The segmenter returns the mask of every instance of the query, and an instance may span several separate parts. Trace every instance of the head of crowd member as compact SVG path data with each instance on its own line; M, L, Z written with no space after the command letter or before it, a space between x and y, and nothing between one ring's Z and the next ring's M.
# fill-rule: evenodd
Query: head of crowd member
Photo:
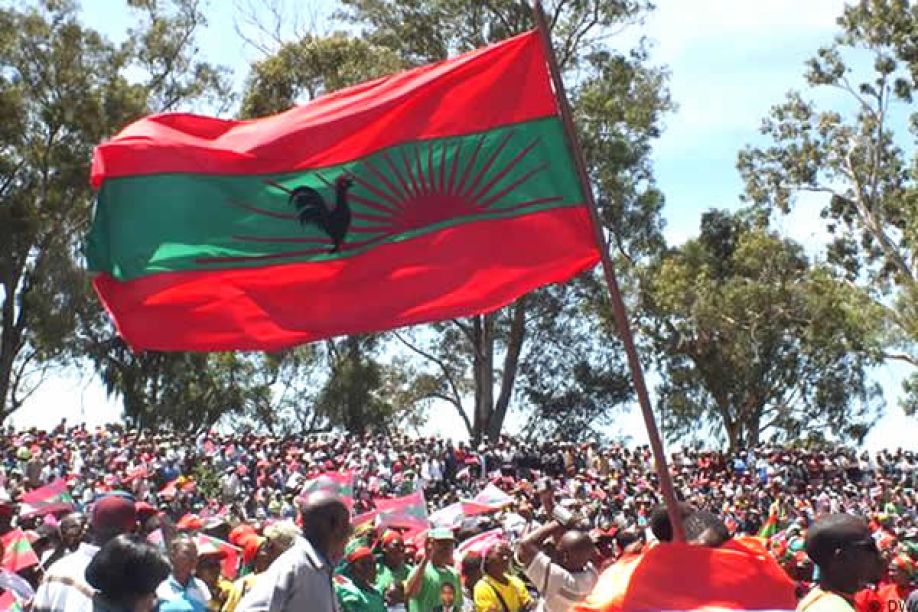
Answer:
M207 585L212 594L216 593L221 573L221 561L225 557L225 553L221 554L207 554L199 555L195 575Z
M688 515L684 521L684 525L686 541L691 544L710 547L719 547L730 539L729 531L723 521L714 514L706 511L697 511Z
M901 587L907 587L911 584L912 578L915 574L916 570L915 562L905 554L901 554L893 558L889 565L888 573L890 581Z
M505 542L501 541L490 547L485 556L484 561L484 573L500 581L504 581L506 575L509 571L512 554L509 544Z
M564 533L558 541L556 552L556 559L559 564L570 572L579 572L584 570L596 555L596 549L594 543L587 533L577 530L572 530Z
M66 549L72 551L76 550L81 542L85 531L85 518L83 514L75 512L66 515L58 525L58 531L61 544Z
M101 499L94 504L92 512L91 524L92 540L94 544L101 547L110 540L119 535L133 533L136 528L136 514L133 502L121 496L113 495Z
M447 581L442 584L440 594L440 602L443 609L451 609L455 603L455 588L452 583Z
M482 558L478 553L468 552L462 559L460 566L461 580L464 588L471 592L477 582L483 577L482 566Z
M265 527L263 531L264 537L268 539L273 553L278 556L293 546L298 535L299 530L295 524L291 521L279 521Z
M365 587L373 584L376 579L376 564L371 549L365 545L360 545L346 555L346 559L352 579L360 585Z
M877 578L880 570L880 556L875 542L866 523L857 517L845 514L830 514L818 520L808 531L806 539L806 551L808 555L819 568L820 584L828 590L851 594L859 590L866 584Z
M399 533L393 530L387 530L383 535L381 539L384 564L391 569L397 569L403 567L405 560L405 547L403 538Z
M16 505L9 497L9 495L3 492L0 498L0 535L3 535L9 532L12 528L13 519L16 513Z
M427 552L430 563L436 567L444 567L452 563L455 544L455 539L451 530L444 528L438 528L430 530L427 540Z
M303 537L308 540L317 551L332 565L336 565L344 558L344 551L351 534L351 528L348 509L340 498L326 492L319 492L301 500L302 530Z
M673 538L672 527L667 506L664 503L655 507L650 514L649 523L651 531L656 539L661 542L671 542ZM692 513L696 510L694 506L687 502L678 502L677 505L679 515L683 522Z
M197 546L192 538L185 536L180 536L172 540L169 545L169 555L172 567L172 575L179 584L185 586L193 576L198 566L199 557Z
M148 612L156 609L156 588L170 573L169 564L157 548L136 536L120 535L109 540L93 558L85 572L86 581L98 591L97 598L102 600L99 609L128 610L135 612Z

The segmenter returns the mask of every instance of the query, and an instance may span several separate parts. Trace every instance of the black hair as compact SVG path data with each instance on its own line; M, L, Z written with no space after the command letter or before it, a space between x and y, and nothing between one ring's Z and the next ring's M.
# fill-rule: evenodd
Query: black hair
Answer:
M672 529L666 504L662 504L655 507L652 511L649 518L649 522L652 533L658 541L665 542L672 541L673 537ZM683 522L695 509L689 502L677 502L678 511Z
M686 540L690 542L701 539L705 535L704 544L712 546L719 546L730 539L729 531L722 520L713 513L705 511L696 511L685 518L684 525Z
M119 535L106 543L94 557L87 568L85 574L86 581L110 601L119 605L130 605L140 597L154 593L160 583L168 577L170 572L170 565L158 548L137 536Z

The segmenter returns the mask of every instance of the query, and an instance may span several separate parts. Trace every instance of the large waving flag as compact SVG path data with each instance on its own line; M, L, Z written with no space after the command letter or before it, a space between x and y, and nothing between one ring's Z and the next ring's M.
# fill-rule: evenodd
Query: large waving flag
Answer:
M599 258L585 201L566 140L546 61L546 49L535 31L457 57L339 91L274 116L248 121L233 121L179 113L151 116L132 124L95 150L91 182L100 191L87 254L97 291L125 340L136 349L185 350L277 349L330 336L368 332L493 310L542 285L563 281L595 265Z
M19 529L14 529L0 537L3 546L2 569L15 573L23 569L35 566L39 564L39 559L24 533Z
M573 609L579 612L643 612L651 610L678 611L703 610L790 611L796 608L794 584L760 543L731 542L719 548L711 548L681 544L662 544L652 547L642 554L624 558L607 569L586 601Z
M58 479L49 484L24 494L21 496L20 517L25 518L62 511L67 511L75 509L74 501L70 493L65 480Z
M406 531L406 537L427 530L430 526L425 499L422 491L419 490L406 496L392 499L374 499L378 513L376 519L377 526L381 529L392 527Z

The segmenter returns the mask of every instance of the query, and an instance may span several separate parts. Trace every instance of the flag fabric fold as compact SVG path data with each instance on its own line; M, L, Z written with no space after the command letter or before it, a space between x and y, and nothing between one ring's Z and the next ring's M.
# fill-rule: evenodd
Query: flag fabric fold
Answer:
M327 492L340 497L347 507L349 511L352 511L354 503L353 492L353 484L354 474L352 470L346 471L333 471L325 472L305 482L302 488L301 495L305 497L311 494L322 491Z
M240 549L218 538L203 534L199 534L196 539L196 543L199 555L208 555L217 554L222 556L221 569L223 576L230 580L234 580L238 573L240 558Z
M380 530L391 527L404 531L406 538L426 530L430 527L425 499L422 491L420 490L405 496L391 499L375 499L377 513L376 522L377 526Z
M589 214L566 139L539 34L529 32L470 53L332 93L278 115L247 121L232 121L186 114L157 115L138 120L95 150L91 181L100 190L86 254L96 289L124 339L135 349L178 350L274 350L331 336L377 331L493 310L540 286L565 280L594 266L599 260Z
M760 543L736 542L717 548L712 548L680 544L657 544L642 554L621 559L603 572L595 588L585 602L573 609L578 612L641 612L649 610L683 611L698 610L792 611L796 606L794 584Z
M22 530L17 528L12 530L0 537L3 547L2 568L10 572L14 573L26 568L32 567L39 564L39 559L31 545Z
M26 493L21 496L20 517L25 518L75 509L74 501L70 493L65 480L58 479L49 484Z

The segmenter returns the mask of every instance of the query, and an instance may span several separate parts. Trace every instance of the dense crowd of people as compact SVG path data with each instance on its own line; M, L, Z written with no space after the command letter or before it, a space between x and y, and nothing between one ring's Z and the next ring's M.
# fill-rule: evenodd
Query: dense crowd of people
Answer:
M196 435L130 431L118 425L93 429L62 425L52 431L6 431L0 438L0 536L5 547L0 585L5 598L36 610L269 610L481 610L485 611L566 610L582 604L606 572L672 538L673 528L663 507L650 449L617 444L524 441L506 437L476 446L447 439L340 435L274 437L260 434L207 432ZM913 600L918 552L918 451L900 449L872 453L839 447L816 449L763 446L734 452L682 449L668 457L688 541L709 546L758 546L783 568L799 599L811 598L823 568L809 542L820 517L857 516L882 562L851 597L851 605L863 612L878 612L877 605ZM426 508L382 511L418 493Z

